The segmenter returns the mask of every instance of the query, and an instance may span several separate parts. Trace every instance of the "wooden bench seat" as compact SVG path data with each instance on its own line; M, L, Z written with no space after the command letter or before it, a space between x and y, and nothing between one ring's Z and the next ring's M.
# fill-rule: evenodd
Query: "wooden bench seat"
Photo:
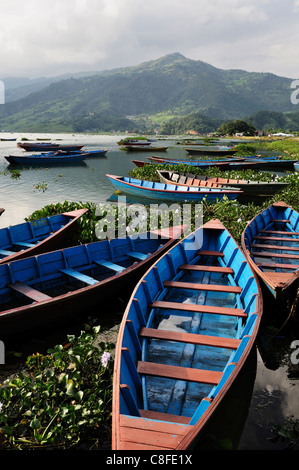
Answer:
M261 230L260 234L261 233L265 233L274 234L283 235L287 234L288 236L288 234L297 236L298 234L299 236L299 232L282 231L265 230Z
M145 260L150 255L143 254L145 253L135 252L128 252L127 255L133 258L140 260Z
M139 361L137 367L138 373L146 375L155 376L193 382L200 383L204 383L216 385L218 384L223 374L222 372L208 370L196 369L189 368L157 363Z
M143 418L154 420L184 424L189 424L190 420L190 417L183 416L179 415L175 415L162 412L159 412L148 410L139 409L140 416Z
M224 257L224 255L223 253L218 251L204 250L199 250L197 253L198 255L205 256L223 257Z
M195 345L202 345L232 349L237 349L241 341L241 340L233 338L229 338L196 334L176 331L165 330L150 328L143 327L139 333L140 337L145 338L159 339L164 340L188 343Z
M178 288L187 289L200 290L205 291L218 292L233 293L237 294L241 293L242 289L240 287L236 286L219 285L211 284L205 284L193 283L174 281L165 281L164 283L164 287Z
M267 252L262 251L260 252L251 252L251 255L257 257L269 257L280 258L299 259L299 255L289 254L283 254Z
M95 262L96 264L111 270L115 272L122 272L125 268L122 266L116 264L109 261L102 261L94 260L94 264Z
M68 268L66 269L60 269L60 273L61 272L69 276L85 283L89 285L93 285L98 283L99 281L78 271L71 269L72 268Z
M299 242L299 240L298 238L280 237L271 237L261 236L258 236L254 237L255 240L273 242L271 241L289 242Z
M14 245L26 248L30 248L36 245L32 243L20 242L13 242L13 246Z
M243 309L229 308L223 307L202 305L181 303L177 302L158 301L154 301L154 302L148 306L152 308L157 308L177 310L189 312L194 312L214 314L234 316L247 318L247 314L245 313Z
M274 249L288 251L299 251L299 247L294 247L274 245L258 244L254 244L250 246L253 248L270 249Z
M290 264L276 263L258 263L257 265L258 267L267 268L271 268L275 269L277 268L284 269L288 269L295 270L299 268L299 265Z
M179 269L183 270L187 270L198 271L215 273L226 274L233 274L233 269L229 267L212 266L192 265L184 264L179 267Z
M8 287L16 291L37 302L39 302L52 299L51 298L51 297L27 285L19 282L14 282L16 283L8 284Z

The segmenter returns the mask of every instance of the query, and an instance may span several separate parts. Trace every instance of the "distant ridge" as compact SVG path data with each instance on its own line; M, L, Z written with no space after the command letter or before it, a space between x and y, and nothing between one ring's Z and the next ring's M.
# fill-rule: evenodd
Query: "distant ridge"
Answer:
M0 120L2 129L17 131L58 131L111 131L140 129L142 125L160 126L171 118L181 118L192 113L199 113L217 122L245 118L262 110L284 113L297 112L296 108L291 102L291 79L277 76L270 73L256 73L239 70L222 70L200 60L191 60L176 52L157 59L145 62L135 66L125 67L93 73L85 73L51 79L46 79L12 88L16 96L22 87L23 96L0 107ZM33 84L39 88L27 95L24 86L29 93Z

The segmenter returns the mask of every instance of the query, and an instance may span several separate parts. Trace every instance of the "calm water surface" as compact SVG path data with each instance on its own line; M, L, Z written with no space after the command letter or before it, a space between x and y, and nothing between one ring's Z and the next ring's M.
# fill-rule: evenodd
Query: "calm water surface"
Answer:
M16 134L18 141L23 137L34 140L44 137L68 143L84 144L86 149L108 149L106 157L92 157L79 164L63 166L24 168L17 166L21 171L20 179L14 179L1 173L7 169L12 168L5 159L5 155L23 154L25 152L18 148L15 142L0 142L0 195L0 206L6 210L0 218L0 228L23 222L25 217L48 204L67 201L103 203L115 192L105 174L125 175L135 167L131 160L145 160L152 153L126 152L120 150L117 142L123 136L57 135ZM283 425L288 418L299 419L298 382L299 374L298 365L291 364L291 355L294 351L291 347L293 338L286 336L272 341L266 337L266 347L258 350L255 362L257 367L249 402L245 406L246 422L238 446L239 450L271 450L284 449L285 445L271 442L272 435L271 428L277 424ZM161 156L184 158L187 154L182 146L177 146L175 140L157 141L153 145L169 147L167 152L162 152ZM271 345L270 355L267 360L267 350ZM228 435L221 435L218 439L227 439ZM273 362L273 349L277 356ZM238 412L238 407L233 410L233 414ZM4 134L0 137L8 137Z

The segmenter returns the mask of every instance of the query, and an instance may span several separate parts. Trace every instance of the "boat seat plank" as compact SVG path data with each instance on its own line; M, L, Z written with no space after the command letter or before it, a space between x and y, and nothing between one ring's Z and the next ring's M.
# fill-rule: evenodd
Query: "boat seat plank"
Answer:
M193 265L184 264L179 267L179 269L184 270L189 270L206 272L217 273L229 274L233 274L233 269L228 267L213 266L209 266Z
M299 265L290 264L276 263L257 263L257 266L265 268L271 268L275 269L277 268L284 269L288 269L295 270L299 268Z
M159 339L163 340L174 341L193 344L194 345L202 345L209 346L226 348L231 349L237 349L241 341L241 340L233 338L229 338L196 334L192 333L188 333L176 331L165 330L149 328L143 327L140 331L140 337L145 338Z
M270 241L290 242L299 242L299 239L297 238L279 237L271 237L257 236L256 235L255 240L260 240L272 242ZM287 234L290 232L283 232L283 234Z
M218 251L204 250L200 250L196 253L199 255L204 256L209 256L224 257L224 255L223 253Z
M148 375L169 378L177 380L181 380L190 382L203 383L217 385L219 382L223 374L222 372L209 370L196 369L190 368L150 362L143 361L139 361L137 365L137 370L139 374Z
M189 424L190 420L190 417L188 417L180 415L176 415L160 412L155 412L157 411L139 409L140 414L142 418L143 418L162 421L171 422L182 424Z
M251 252L251 255L257 257L269 257L280 258L299 259L299 255L291 254L287 254L275 253L260 251L262 252Z
M20 242L13 242L13 245L20 246L26 248L30 248L32 247L36 245L32 243Z
M68 269L60 269L60 273L61 272L67 275L83 282L89 285L93 285L98 283L99 281L78 271L74 270L70 268L66 268Z
M7 256L11 256L9 255L15 254L15 252L7 250L0 250L0 255Z
M284 246L274 245L258 244L254 244L250 246L253 248L257 248L274 249L288 251L299 251L299 247Z
M217 285L209 284L190 283L186 282L170 281L165 281L164 283L164 287L180 288L185 289L190 289L206 291L217 292L233 293L238 294L242 292L242 289L238 286Z
M133 258L140 260L144 260L150 255L143 254L145 253L135 252L128 252L127 255Z
M286 219L272 219L271 222L274 223L290 223L290 220Z
M125 268L122 266L116 264L109 261L102 261L94 260L94 263L103 267L105 267L115 272L122 272Z
M299 232L283 231L264 230L261 230L260 234L261 233L277 234L280 235L293 235L298 236L299 234Z
M185 311L190 312L195 312L213 314L225 315L241 317L247 318L247 314L245 313L243 309L232 308L213 306L202 305L194 304L190 304L175 302L158 301L154 301L150 306L152 308L161 308L168 309Z
M39 302L52 299L53 298L49 296L25 284L18 282L16 282L8 285L10 288L26 296L35 301Z

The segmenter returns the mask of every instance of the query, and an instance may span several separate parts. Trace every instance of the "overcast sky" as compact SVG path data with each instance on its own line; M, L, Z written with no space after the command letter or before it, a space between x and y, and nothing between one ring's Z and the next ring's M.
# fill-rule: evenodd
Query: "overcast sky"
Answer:
M219 68L228 69L232 68L258 72L269 72L289 78L299 78L299 0L112 0L0 0L0 77L21 76L32 78L43 76L54 76L68 72L93 71L135 65L178 51L188 58L206 62Z

